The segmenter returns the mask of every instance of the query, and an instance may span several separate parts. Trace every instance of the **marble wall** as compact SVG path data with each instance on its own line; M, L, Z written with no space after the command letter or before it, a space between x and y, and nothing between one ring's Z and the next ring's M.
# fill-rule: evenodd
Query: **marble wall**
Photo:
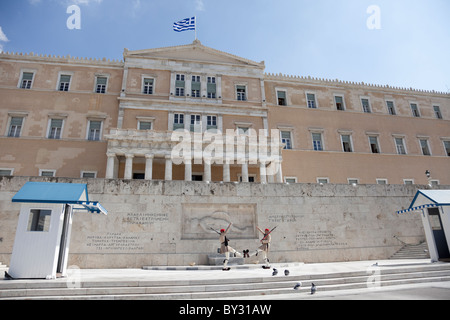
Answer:
M20 204L11 203L12 196L28 181L87 183L90 200L100 202L109 212L108 216L77 212L74 216L69 258L69 264L85 268L139 268L143 266L171 266L208 263L208 254L216 253L219 246L218 236L212 229L219 230L234 222L228 234L231 246L240 251L258 248L260 235L256 228L277 228L272 235L272 245L269 257L272 262L326 262L387 259L404 245L395 236L407 243L416 244L425 240L420 214L397 215L396 211L409 206L419 186L393 185L342 185L294 184L208 183L198 182L45 178L0 177L0 260L7 265L12 251ZM246 263L257 263L258 257L252 257Z

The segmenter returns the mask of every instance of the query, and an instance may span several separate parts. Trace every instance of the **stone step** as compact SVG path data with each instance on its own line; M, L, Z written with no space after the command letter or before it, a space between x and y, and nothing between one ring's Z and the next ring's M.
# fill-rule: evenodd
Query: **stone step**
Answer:
M391 259L415 259L430 258L429 252L428 251L428 247L426 242L425 242L418 245L407 245L405 246L392 256Z
M366 288L371 285L372 273L364 270L350 272L330 273L308 275L244 278L237 278L221 279L219 285L217 279L177 280L145 281L82 281L79 288L69 289L66 281L0 281L0 300L34 299L45 300L68 299L72 300L89 299L105 299L109 300L118 299L208 299L233 298L263 295L292 294L305 293L310 290L311 283L315 283L320 291L327 291ZM370 269L379 271L378 282L374 285L386 286L430 282L450 281L450 264L429 264L418 266L396 267L386 268L382 267ZM294 285L301 280L303 287L300 291L293 290Z

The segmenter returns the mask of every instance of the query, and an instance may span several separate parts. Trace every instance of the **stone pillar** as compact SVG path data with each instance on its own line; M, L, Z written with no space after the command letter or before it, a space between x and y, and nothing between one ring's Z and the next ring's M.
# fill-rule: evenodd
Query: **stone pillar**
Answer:
M206 182L211 182L212 177L211 176L211 162L207 161L205 161L203 162L204 166L204 170L203 181Z
M267 176L266 163L265 161L261 161L260 164L260 181L262 184L266 184L267 182Z
M231 181L230 168L230 164L228 162L224 162L223 167L223 182L229 182Z
M165 173L165 180L168 181L172 181L172 161L171 156L166 156Z
M107 162L106 175L106 179L114 179L114 173L115 163L117 158L115 153L107 153L107 158L108 156Z
M132 179L133 162L134 156L133 154L127 154L125 155L126 159L125 170L124 179L128 180Z
M153 178L153 165L154 155L146 155L146 159L145 176L145 180L152 180Z
M185 165L185 181L192 181L192 160L190 159L185 159L184 163Z
M247 163L246 159L242 165L242 182L249 182L248 165L248 161Z

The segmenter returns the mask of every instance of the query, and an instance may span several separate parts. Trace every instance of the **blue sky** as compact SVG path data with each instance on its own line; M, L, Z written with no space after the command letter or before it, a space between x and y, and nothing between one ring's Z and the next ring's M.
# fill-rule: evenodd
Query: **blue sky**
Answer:
M266 62L266 72L344 80L421 89L450 92L450 0L208 0L0 0L0 49L4 51L100 58L121 59L124 47L133 50L188 44L194 40L194 31L178 33L172 30L173 22L192 16L197 16L198 39L205 45L249 59ZM80 7L81 30L71 30L67 28L67 20L72 15L65 12L72 3ZM380 28L368 29L367 20L380 22ZM366 11L373 4L380 9L379 15Z

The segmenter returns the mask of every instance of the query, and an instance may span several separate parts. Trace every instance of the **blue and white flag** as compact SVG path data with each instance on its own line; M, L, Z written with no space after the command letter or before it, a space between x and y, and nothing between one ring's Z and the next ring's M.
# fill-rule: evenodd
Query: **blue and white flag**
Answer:
M196 18L194 17L190 18L187 18L183 20L176 22L173 25L173 30L177 32L179 32L191 30L196 30Z

